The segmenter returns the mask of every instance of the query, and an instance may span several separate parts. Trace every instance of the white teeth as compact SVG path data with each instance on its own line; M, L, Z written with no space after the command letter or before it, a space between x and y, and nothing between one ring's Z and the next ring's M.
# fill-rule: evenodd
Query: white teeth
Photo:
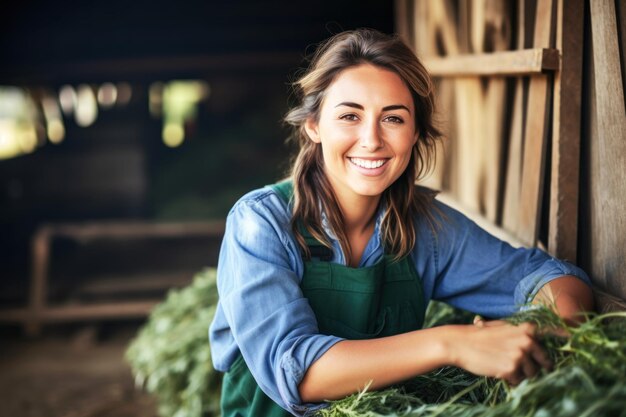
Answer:
M358 166L369 169L372 169L381 167L386 161L387 160L375 160L375 161L356 158L350 158L351 162Z

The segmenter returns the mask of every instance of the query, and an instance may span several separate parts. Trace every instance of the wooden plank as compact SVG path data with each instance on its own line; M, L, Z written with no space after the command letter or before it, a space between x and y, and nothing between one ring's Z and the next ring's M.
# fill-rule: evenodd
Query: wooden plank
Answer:
M481 212L481 185L483 173L481 168L483 164L484 154L485 130L483 114L484 101L481 80L476 78L460 78L455 80L455 90L456 94L455 101L455 109L457 129L453 144L456 157L455 184L455 189L452 190L462 205L472 211Z
M544 176L546 146L548 142L546 124L549 116L548 93L551 82L546 76L533 76L530 81L525 128L523 171L520 198L521 202L517 234L524 243L530 246L534 246L537 240L541 210ZM552 36L553 0L538 1L535 23L534 47L550 47Z
M558 0L557 11L557 48L562 51L562 59L561 70L555 74L554 85L551 180L548 247L549 252L559 258L577 262L578 206L580 153L580 132L582 127L580 123L582 90L582 65L583 53L582 49L584 28L584 0L569 0L565 6L564 0Z
M533 48L523 50L507 51L479 54L472 54L441 57L429 57L422 60L432 77L483 76L516 76L541 74L559 70L559 50L549 48Z
M198 271L178 271L167 273L153 273L135 274L128 276L121 276L117 275L107 276L101 276L86 283L79 286L76 290L72 292L72 298L80 298L84 296L116 296L117 299L121 294L138 293L144 293L147 291L164 291L172 288L176 288L191 284L193 276Z
M408 46L415 47L412 43L413 37L412 29L413 27L412 17L413 13L412 11L413 3L408 0L394 0L394 11L395 31L404 41Z
M449 193L445 192L440 192L436 198L443 203L461 212L483 229L492 235L510 244L514 247L522 247L525 245L516 236L505 229L497 225L478 212L469 209L458 203L458 199Z
M592 103L595 107L595 112L590 115L594 129L590 147L592 156L590 178L591 227L590 258L592 276L607 292L624 299L626 298L626 281L624 277L626 262L624 251L626 244L626 213L624 209L624 191L626 187L626 112L624 104L624 94L615 4L613 0L597 0L590 3L592 48L593 54Z
M526 103L527 95L526 95L528 79L518 77L515 81L512 104L512 112L506 169L506 179L504 189L504 197L502 217L502 227L514 234L518 228L519 214L519 207L522 170L524 127ZM517 18L517 49L521 50L532 44L532 27L535 5L534 0L519 0Z
M605 313L621 311L626 311L626 300L616 297L595 286L594 285L593 290L597 313Z
M29 336L35 336L41 331L41 323L38 317L41 317L47 301L47 280L50 252L50 234L48 229L42 228L37 231L32 241L32 271L29 301L28 307L31 313L29 320L25 321L25 333Z
M491 77L486 80L486 84L483 90L483 106L481 116L483 120L484 131L482 175L481 182L481 203L485 217L494 223L499 223L501 201L500 194L502 179L502 154L504 138L504 125L508 104L506 98L507 85L505 79L500 77ZM488 46L496 53L510 49L511 41L509 2L504 0L491 0L484 5L479 13L483 15L483 38L481 44L481 48Z
M163 238L174 237L191 237L214 236L218 237L222 235L224 231L224 221L203 222L162 223L148 222L104 222L94 222L63 224L52 224L43 226L49 234L58 237L68 237L83 241L98 239L146 238L157 237Z
M40 323L46 323L70 321L79 321L109 319L132 318L143 318L150 314L153 308L164 300L147 300L145 301L139 301L108 303L72 305L48 307L36 313L28 309L15 309L3 311L0 315L0 322L5 321L13 322L18 321L22 321L26 323L33 321Z

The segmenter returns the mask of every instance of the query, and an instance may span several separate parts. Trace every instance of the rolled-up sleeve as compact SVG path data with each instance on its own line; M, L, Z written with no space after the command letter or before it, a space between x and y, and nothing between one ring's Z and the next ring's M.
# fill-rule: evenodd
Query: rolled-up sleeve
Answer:
M302 404L297 387L309 366L320 357L333 345L343 339L319 334L316 320L307 300L303 297L300 287L302 265L295 261L300 255L292 240L287 237L288 224L278 218L262 200L269 198L278 199L275 195L264 195L257 198L240 201L229 214L218 264L218 289L220 298L215 319L210 329L211 345L215 365L218 370L226 371L240 352L257 383L268 396L282 407L299 416L320 406L313 404Z
M538 291L548 282L564 275L572 275L589 284L589 278L581 269L567 262L556 259L537 248L515 248L489 234L459 212L438 202L439 214L436 230L427 232L430 241L423 245L430 247L428 275L425 285L432 298L447 302L457 307L489 317L496 318L508 316L531 302Z

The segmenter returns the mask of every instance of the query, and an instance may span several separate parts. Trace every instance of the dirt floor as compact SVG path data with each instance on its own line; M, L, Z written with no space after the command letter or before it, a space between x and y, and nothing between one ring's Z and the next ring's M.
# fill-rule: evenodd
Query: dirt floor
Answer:
M146 394L135 388L129 366L122 360L127 344L138 328L125 325L114 329L91 326L85 326L68 330L50 332L37 339L28 339L17 335L0 337L0 417L157 417L155 401Z

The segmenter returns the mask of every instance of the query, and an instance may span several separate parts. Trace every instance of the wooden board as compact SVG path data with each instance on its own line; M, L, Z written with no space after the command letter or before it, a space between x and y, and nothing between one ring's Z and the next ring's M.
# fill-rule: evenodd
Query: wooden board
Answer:
M577 262L579 173L580 157L580 134L582 126L580 122L582 91L582 52L584 17L584 0L569 0L566 5L564 0L558 0L557 11L557 48L562 52L562 61L561 70L555 75L554 86L551 177L548 247L549 252L559 258Z
M516 231L519 218L519 207L522 170L524 127L528 80L518 76L515 81L512 102L512 114L509 133L508 154L506 165L506 178L504 186L504 197L501 223L503 228L512 233ZM536 5L534 0L519 0L517 14L517 49L521 50L532 44L532 25L534 21L534 10Z
M592 103L595 111L590 115L592 126L592 137L590 143L591 157L590 184L591 214L590 270L596 284L615 296L626 299L626 282L623 277L626 266L626 259L624 252L626 245L626 213L624 209L626 184L626 110L624 106L624 95L615 6L613 0L598 0L590 3L593 58L592 85Z
M519 220L517 234L524 243L530 246L534 246L537 240L541 210L543 189L546 147L548 139L546 125L550 115L550 108L548 104L548 93L550 89L551 83L547 76L533 76L530 82L526 116L522 183L521 187ZM537 4L537 9L535 23L534 47L550 47L552 38L553 0L539 0Z
M542 48L529 49L478 54L470 54L446 57L427 57L423 61L432 76L446 77L459 76L509 76L534 75L559 70L559 53L558 49Z

